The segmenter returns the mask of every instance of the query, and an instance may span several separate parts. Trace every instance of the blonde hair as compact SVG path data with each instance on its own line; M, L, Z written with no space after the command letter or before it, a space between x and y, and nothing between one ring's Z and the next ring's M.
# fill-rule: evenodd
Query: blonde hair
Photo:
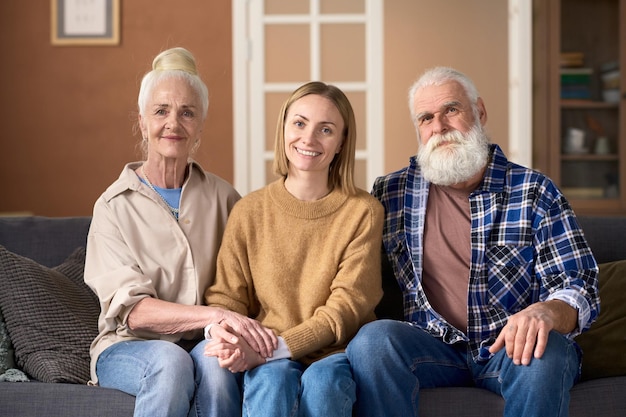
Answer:
M152 65L152 70L145 74L141 82L138 98L138 106L139 114L143 116L149 99L155 86L160 80L171 77L177 77L187 81L192 88L196 91L200 99L201 105L201 114L203 119L205 118L208 110L208 89L205 83L201 79L198 72L194 56L187 49L180 47L176 47L164 51L158 54L154 59Z
M159 81L169 78L176 77L186 81L197 94L200 101L200 114L204 122L208 111L208 89L206 85L199 76L194 56L187 49L180 47L176 47L161 52L154 59L152 65L152 70L145 74L141 82L138 97L138 108L139 114L143 117L154 88ZM144 137L138 145L145 158L148 152L148 144ZM199 143L198 141L190 153L194 153Z
M289 164L284 145L284 137L285 119L292 104L306 95L315 94L326 98L333 102L341 115L344 123L343 142L339 153L335 155L329 170L329 183L333 188L338 187L345 193L351 195L356 194L357 189L354 180L356 137L356 122L352 106L345 94L337 87L317 81L312 81L297 88L283 104L278 117L275 139L273 169L275 174L287 178Z

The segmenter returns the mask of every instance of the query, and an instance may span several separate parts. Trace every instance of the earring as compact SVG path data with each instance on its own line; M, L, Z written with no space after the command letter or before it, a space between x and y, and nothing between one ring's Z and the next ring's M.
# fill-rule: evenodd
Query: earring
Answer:
M196 139L196 140L190 151L190 154L194 154L197 150L199 147L201 141L200 139Z

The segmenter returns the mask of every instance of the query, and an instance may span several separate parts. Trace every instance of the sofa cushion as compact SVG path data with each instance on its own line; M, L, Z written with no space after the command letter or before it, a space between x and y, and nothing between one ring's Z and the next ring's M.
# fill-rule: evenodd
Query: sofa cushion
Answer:
M18 384L0 383L0 416L21 417L82 417L86 416L93 417L132 417L135 403L135 397L118 390L94 386L76 384L31 382Z
M588 331L578 336L576 340L583 350L582 371L582 379L587 380L597 378L622 375L626 375L626 318L626 302L624 302L624 294L626 294L626 260L600 264L599 283L599 292L601 303L600 313L597 320L592 325Z
M10 340L4 319L4 318L0 309L0 374L2 374L9 369L13 368L15 366L14 361L14 353L12 344Z
M9 336L1 309L0 312L0 382L6 381L7 382L26 382L30 380L28 378L21 370L15 369L14 352L13 346Z
M44 266L53 267L60 264L78 247L86 247L86 240L91 221L91 217L46 217L40 216L6 217L0 216L0 244L10 251L34 260Z
M86 383L89 379L89 345L97 334L97 321L100 309L97 297L86 285L83 280L85 249L79 248L59 266L52 268L45 267L30 259L15 254L0 245L0 304L9 334L15 350L15 355L18 366L28 374L38 380L45 382L57 382Z

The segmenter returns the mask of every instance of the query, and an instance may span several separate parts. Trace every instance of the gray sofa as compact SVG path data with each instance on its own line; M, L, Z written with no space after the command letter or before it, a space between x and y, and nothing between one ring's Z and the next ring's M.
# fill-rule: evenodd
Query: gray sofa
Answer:
M31 377L31 382L0 382L0 416L24 417L43 416L133 416L134 397L115 390L89 386L85 384L36 382ZM13 253L20 254L48 267L59 265L78 247L84 246L90 221L88 217L55 218L37 217L0 217L0 244ZM494 417L502 415L503 400L495 394L476 388L439 388L423 390L420 396L420 413L421 417L438 416L467 416ZM576 385L572 391L570 416L626 416L626 373L611 368L605 377L585 380ZM604 218L582 217L580 221L589 242L599 263L626 259L626 218ZM384 267L385 296L378 310L380 317L398 317L398 294L388 270ZM626 342L626 328L623 334L622 347ZM626 292L618 296L626 302ZM5 277L0 276L0 285Z

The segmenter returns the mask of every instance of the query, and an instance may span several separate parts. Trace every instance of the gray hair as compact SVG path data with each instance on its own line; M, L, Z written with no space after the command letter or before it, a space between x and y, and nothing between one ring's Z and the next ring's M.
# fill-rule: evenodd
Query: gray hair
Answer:
M408 102L412 120L415 124L415 119L416 115L413 103L418 90L427 86L436 86L444 84L448 82L457 82L462 86L470 101L475 119L479 117L478 112L477 103L479 95L475 85L469 77L453 68L441 66L426 70L413 84L410 88L408 94Z
M162 52L155 57L152 64L152 70L145 74L141 82L138 98L138 106L139 114L143 117L149 99L156 84L161 80L172 77L176 77L187 81L192 88L196 91L200 99L201 105L200 111L203 119L205 119L208 111L208 89L205 83L201 79L198 73L194 56L187 49L180 47L175 47Z

